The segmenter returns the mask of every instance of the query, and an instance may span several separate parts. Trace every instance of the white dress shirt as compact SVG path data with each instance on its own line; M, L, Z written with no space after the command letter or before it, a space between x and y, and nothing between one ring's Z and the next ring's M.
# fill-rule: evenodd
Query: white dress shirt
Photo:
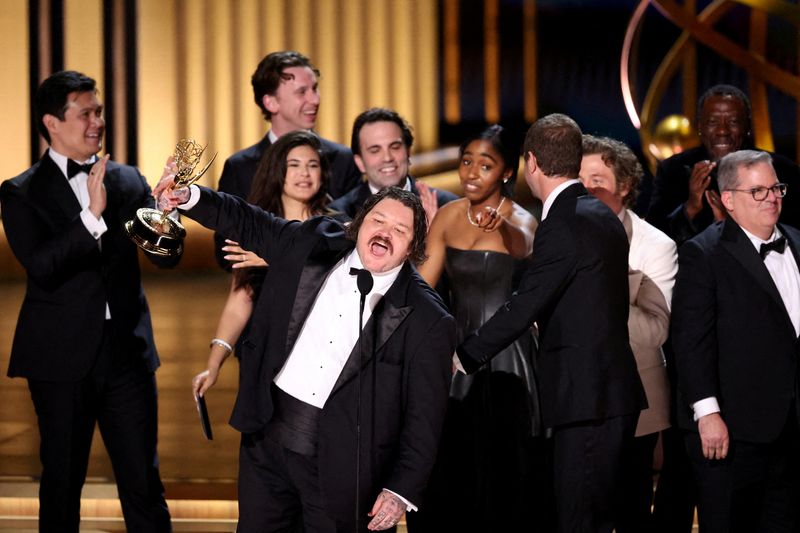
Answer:
M102 248L101 239L102 235L107 231L107 226L102 216L97 219L89 209L90 199L87 186L88 174L82 171L75 175L70 179L67 172L68 158L64 155L57 152L51 147L48 150L48 154L61 171L75 195L81 207L80 217L88 232L94 237L97 242L98 248ZM80 164L88 164L96 162L96 156L93 156L85 161L75 161ZM111 317L110 310L106 302L106 310L105 317L108 321Z
M569 179L558 186L552 191L545 200L543 204L541 219L543 222L546 217L552 205L557 197L563 190L572 185L576 183L580 183L578 179Z
M87 230L98 242L98 246L100 246L100 238L107 231L107 227L102 216L98 219L89 210L89 204L90 200L87 186L88 174L85 172L80 172L71 179L68 178L67 170L68 158L49 147L48 153L50 157L56 164L59 168L73 191L82 209L80 215L82 221ZM76 161L80 164L88 164L96 162L96 156L94 156L85 161Z
M764 259L764 263L780 294L788 315L792 322L796 335L800 336L800 272L788 242L784 253L769 252ZM709 414L721 412L717 398L712 396L698 401L692 405L695 420ZM761 243L769 243L781 237L780 231L775 226L772 236L766 241L754 235L743 228L742 229L753 245L760 254Z
M284 365L274 380L277 386L290 395L304 402L322 409L357 341L359 333L358 313L360 297L357 286L357 277L349 273L351 268L364 268L356 251L352 251L333 268L321 289L298 336L297 340ZM375 307L398 276L403 264L385 273L373 274L374 286L367 296L362 323L367 323Z

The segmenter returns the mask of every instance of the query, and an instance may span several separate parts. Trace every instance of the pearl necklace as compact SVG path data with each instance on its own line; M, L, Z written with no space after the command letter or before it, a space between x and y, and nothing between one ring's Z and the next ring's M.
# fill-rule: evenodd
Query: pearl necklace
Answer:
M474 221L471 215L471 208L468 204L466 212L467 218L469 223L474 226L479 227L479 224ZM502 196L498 206L493 210L498 213L503 205L506 197Z

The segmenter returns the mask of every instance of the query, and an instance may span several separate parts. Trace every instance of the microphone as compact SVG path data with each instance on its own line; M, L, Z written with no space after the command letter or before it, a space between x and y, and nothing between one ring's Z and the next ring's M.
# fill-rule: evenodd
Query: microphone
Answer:
M366 296L372 289L374 284L374 280L371 273L367 269L358 270L357 277L357 286L359 291L362 296Z
M363 328L363 316L366 296L372 289L374 285L374 280L372 274L366 269L351 268L348 274L357 276L357 287L360 294L359 319L359 340L360 348L357 381L356 384L356 469L355 476L356 480L355 507L355 529L356 533L360 531L359 527L361 519L360 500L360 477L361 435L361 412L362 408L361 375L361 370L365 358L364 347L361 337Z

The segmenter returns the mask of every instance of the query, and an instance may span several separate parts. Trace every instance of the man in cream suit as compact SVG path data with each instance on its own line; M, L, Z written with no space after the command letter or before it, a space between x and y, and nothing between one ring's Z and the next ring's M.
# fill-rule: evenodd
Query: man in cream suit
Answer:
M669 409L670 389L662 347L668 336L671 296L677 270L677 253L675 243L665 234L638 217L630 208L634 204L637 190L643 171L636 157L628 147L614 139L584 135L580 178L586 188L610 207L618 216L624 225L630 244L629 259L629 281L630 303L628 326L631 346L647 397L649 407L641 412L636 429L636 436L626 456L623 473L623 484L617 533L650 531L650 511L653 495L653 454L660 431L669 427Z

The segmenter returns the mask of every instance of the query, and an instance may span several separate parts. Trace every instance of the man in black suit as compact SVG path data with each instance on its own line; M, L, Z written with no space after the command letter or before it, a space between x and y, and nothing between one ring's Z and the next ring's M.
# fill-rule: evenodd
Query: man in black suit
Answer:
M666 233L679 244L698 234L714 221L723 218L726 210L721 206L715 177L718 161L729 153L752 146L751 115L750 101L742 91L731 85L716 85L707 90L698 101L698 121L697 128L702 145L683 151L659 163L654 180L654 188L647 217L647 221ZM788 158L772 153L774 167L780 181L788 184L790 191L800 187L800 168ZM781 222L800 228L800 203L800 194L795 201L790 197L781 214Z
M319 72L306 56L295 51L277 51L269 54L262 59L251 78L255 101L270 125L270 129L261 141L230 156L224 164L218 190L247 199L250 193L253 178L264 151L282 135L296 130L313 130L316 124L320 103L318 84ZM350 149L344 146L321 138L322 153L328 159L331 178L327 186L331 198L338 198L357 185L362 177L356 167ZM225 236L215 233L215 252L219 265L229 270L230 264L224 257Z
M351 147L358 169L366 176L366 180L332 203L331 209L342 212L353 219L369 197L384 187L395 186L411 192L420 197L429 223L440 206L457 198L453 193L429 187L425 184L416 182L409 174L410 153L414 138L409 125L396 111L385 108L372 108L358 115L354 122L351 137Z
M162 532L172 529L159 475L157 453L157 409L155 371L160 363L154 346L149 310L141 285L137 248L124 231L124 223L134 217L137 208L153 205L148 185L136 168L109 161L108 156L98 160L95 154L101 149L104 122L94 80L74 71L58 72L43 82L35 95L36 125L51 147L34 167L0 185L0 202L8 244L27 272L27 288L16 328L8 375L27 378L39 425L41 470L39 531L78 532L80 516L80 494L85 479L94 427L98 424L113 466L127 531ZM178 257L152 259L158 266L174 266Z
M628 243L625 231L618 217L598 199L589 195L577 179L582 159L582 134L577 124L566 115L552 114L538 120L527 132L524 147L526 180L534 195L543 201L542 221L536 231L532 266L527 270L516 294L497 311L495 315L458 347L458 359L468 373L479 368L536 322L540 333L539 375L544 425L553 428L555 489L559 532L611 532L614 526L614 500L618 489L623 443L633 437L639 411L647 405L628 338Z
M720 160L718 176L722 204L728 215L727 220L713 225L682 246L673 303L672 330L681 398L678 420L687 431L686 442L699 486L699 519L701 532L791 531L797 526L798 454L800 447L797 411L797 389L800 322L800 231L778 222L786 187L778 181L769 153L747 150L731 153Z
M405 511L417 509L434 462L447 400L455 338L454 322L435 293L420 278L410 263L424 260L426 221L419 199L409 192L390 186L370 198L361 214L346 229L333 218L317 217L302 223L282 220L235 197L192 186L189 190L167 192L162 199L174 208L181 201L188 215L208 227L232 236L271 265L254 310L250 337L242 342L240 389L230 424L242 432L239 480L239 532L287 531L301 523L308 532L366 531L366 513L371 507L369 530L392 529ZM359 342L358 280L363 269L374 275L374 288L366 287L365 325ZM171 179L168 175L155 192L159 195Z

